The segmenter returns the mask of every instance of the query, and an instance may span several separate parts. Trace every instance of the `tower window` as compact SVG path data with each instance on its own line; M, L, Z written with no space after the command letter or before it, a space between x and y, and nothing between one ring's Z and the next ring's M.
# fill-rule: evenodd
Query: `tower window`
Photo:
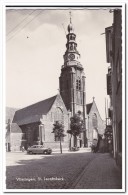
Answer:
M79 79L79 90L81 90L81 81Z
M78 80L76 80L76 89L78 90L79 87Z
M76 81L76 88L77 90L81 90L81 81L82 80L78 79Z
M73 44L70 45L70 50L73 50Z
M72 34L70 37L70 40L72 40Z

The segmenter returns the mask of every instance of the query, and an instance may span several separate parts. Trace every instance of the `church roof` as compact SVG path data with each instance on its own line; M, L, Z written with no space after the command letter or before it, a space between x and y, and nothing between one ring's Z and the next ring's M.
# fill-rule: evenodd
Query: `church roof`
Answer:
M36 103L22 109L16 111L13 119L13 123L17 123L18 125L29 124L27 123L32 123L40 121L41 116L47 114L54 102L57 96L58 95L51 97L42 101Z
M88 115L90 111L93 103L88 103L90 104L86 104L86 111Z

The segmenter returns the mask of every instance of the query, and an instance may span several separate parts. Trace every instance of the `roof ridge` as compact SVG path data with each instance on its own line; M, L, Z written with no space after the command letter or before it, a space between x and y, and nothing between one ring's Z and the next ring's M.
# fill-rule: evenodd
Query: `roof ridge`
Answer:
M53 96L49 98L39 101L35 103L29 105L18 110L16 111L22 110L26 108L28 108L35 105L39 103L43 103L41 102L46 101L56 97L58 95L54 95L56 96Z
M58 94L50 98L52 99L53 97L53 101L50 107L49 108L48 112L49 112L52 106L56 99L58 95ZM49 98L45 100L51 99Z

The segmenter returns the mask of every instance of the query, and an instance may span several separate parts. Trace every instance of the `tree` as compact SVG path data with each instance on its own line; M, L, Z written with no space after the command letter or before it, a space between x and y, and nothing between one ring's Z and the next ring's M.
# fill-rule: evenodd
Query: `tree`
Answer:
M70 124L70 130L67 131L68 133L74 136L74 146L77 146L77 135L78 137L80 133L83 132L83 125L84 125L83 121L81 117L81 113L79 110L78 113L74 115L74 116L70 118L71 123Z
M62 155L62 143L61 145L62 138L66 136L64 133L64 125L58 121L57 121L53 124L54 128L53 126L53 130L54 131L50 132L55 134L55 138L56 137L59 139L60 143L60 151Z

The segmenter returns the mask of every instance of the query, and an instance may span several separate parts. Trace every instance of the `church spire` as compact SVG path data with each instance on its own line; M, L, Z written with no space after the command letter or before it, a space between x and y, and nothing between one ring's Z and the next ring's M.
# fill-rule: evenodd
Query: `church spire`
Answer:
M72 18L71 11L69 12L70 16L70 22L67 28L68 32L68 34L66 36L67 40L66 47L66 51L64 55L64 66L72 66L76 65L80 67L82 67L82 66L79 61L80 55L77 49L76 36L76 34L74 32L74 28L72 22Z

